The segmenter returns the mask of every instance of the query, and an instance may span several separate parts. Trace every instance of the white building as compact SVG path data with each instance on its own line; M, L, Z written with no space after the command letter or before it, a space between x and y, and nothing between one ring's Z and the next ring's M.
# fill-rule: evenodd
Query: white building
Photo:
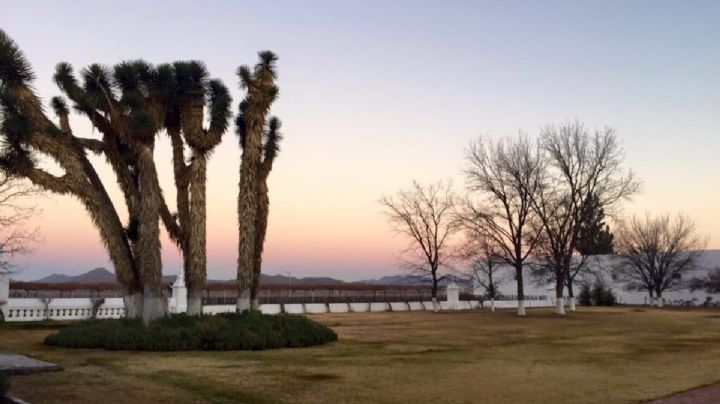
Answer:
M649 294L645 291L629 291L624 283L613 278L612 270L615 259L611 256L602 256L597 260L590 260L590 270L585 280L579 279L574 286L574 294L577 299L581 288L581 281L593 283L595 279L595 274L602 276L606 285L611 287L619 303L628 304L649 304ZM663 295L666 303L678 305L682 302L691 301L696 305L702 305L708 297L712 298L712 302L720 302L720 295L708 294L702 291L691 291L687 289L665 291ZM532 278L529 267L524 270L524 292L527 297L537 298L543 296L554 301L555 297L555 284L536 284ZM710 269L720 267L720 250L708 250L703 253L699 263L700 269L692 273L684 274L685 280L704 275ZM506 280L498 286L500 294L514 299L517 293L517 288L514 276L507 276L507 274L514 274L514 268L504 264L497 269L504 272ZM473 293L478 296L484 295L485 291L475 280ZM567 287L563 295L567 296Z

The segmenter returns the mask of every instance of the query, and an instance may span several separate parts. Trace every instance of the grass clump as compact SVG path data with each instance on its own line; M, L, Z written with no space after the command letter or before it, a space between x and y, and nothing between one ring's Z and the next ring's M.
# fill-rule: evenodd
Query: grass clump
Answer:
M241 314L228 313L209 316L189 316L182 314L168 316L158 320L147 327L143 326L140 320L121 319L91 320L70 325L45 338L46 345L74 348L103 348L109 350L168 351L207 350L257 350L314 346L338 340L333 330L303 316L295 315L267 315L256 312L246 312Z

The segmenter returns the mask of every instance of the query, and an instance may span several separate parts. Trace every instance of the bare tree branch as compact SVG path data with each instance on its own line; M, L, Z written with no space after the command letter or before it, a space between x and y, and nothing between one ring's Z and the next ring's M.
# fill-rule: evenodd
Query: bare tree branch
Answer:
M32 252L31 245L40 240L39 229L28 227L28 221L39 213L37 207L32 204L32 200L38 196L39 190L23 180L9 177L0 172L0 271L12 272L18 268L14 260L19 256L26 255Z

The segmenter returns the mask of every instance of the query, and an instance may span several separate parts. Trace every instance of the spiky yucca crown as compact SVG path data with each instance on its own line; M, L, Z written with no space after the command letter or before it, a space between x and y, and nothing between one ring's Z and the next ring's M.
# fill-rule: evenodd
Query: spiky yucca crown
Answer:
M33 167L35 163L24 145L26 139L36 128L36 124L31 117L36 111L29 111L21 98L32 94L31 84L35 77L31 67L20 48L4 31L0 29L0 139L2 143L0 147L0 168L9 176L19 171Z
M3 86L17 84L27 84L35 78L31 67L18 45L0 28L0 82Z
M78 87L71 65L63 62L57 65L54 78L59 87L74 100L78 110L86 113L95 110L109 114L114 108L116 112L122 112L127 118L130 131L150 139L162 126L166 126L169 122L158 122L153 116L150 106L164 105L167 111L165 120L178 111L182 103L208 107L210 131L223 132L228 128L232 99L226 86L218 79L209 80L207 70L204 64L198 61L177 61L171 64L152 65L142 60L133 60L119 63L111 69L94 63L81 71L82 86Z

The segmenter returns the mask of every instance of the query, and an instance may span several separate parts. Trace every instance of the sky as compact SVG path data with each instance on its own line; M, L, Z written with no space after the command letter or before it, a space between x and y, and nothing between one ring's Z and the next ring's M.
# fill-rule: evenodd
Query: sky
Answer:
M695 220L710 249L720 247L720 1L392 1L152 2L104 1L36 2L1 0L0 25L22 48L38 76L34 87L45 102L60 92L51 81L55 64L64 60L78 69L96 61L107 65L139 57L155 64L189 58L205 61L212 76L223 80L237 102L243 97L234 72L240 64L255 64L258 51L268 49L278 54L280 96L271 113L282 119L285 139L270 179L271 210L263 272L359 280L398 273L398 252L406 243L389 230L377 199L410 185L413 179L427 183L449 178L462 193L464 148L477 136L501 137L523 132L534 136L543 125L578 119L591 128L614 127L625 151L625 163L642 178L642 192L623 207L626 214L685 212ZM53 273L78 274L99 266L112 267L96 232L80 203L69 197L47 195L34 202L44 211L31 224L42 229L43 238L31 256L20 259L20 279L33 279ZM236 202L240 152L237 137L231 129L208 163L208 269L210 279L234 279L237 248ZM167 200L174 201L169 140L161 134L156 152L160 178ZM176 248L165 239L163 246L164 273L178 274L181 260ZM111 171L101 158L92 158L118 206L123 205ZM77 136L98 136L82 116L72 116L71 123Z

